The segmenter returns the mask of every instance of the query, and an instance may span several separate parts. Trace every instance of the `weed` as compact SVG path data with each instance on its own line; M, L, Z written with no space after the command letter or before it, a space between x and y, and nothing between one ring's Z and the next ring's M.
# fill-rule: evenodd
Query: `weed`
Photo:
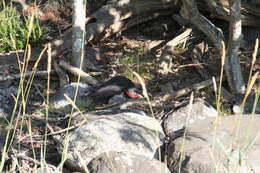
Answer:
M123 58L119 59L118 63L124 67L126 67L121 69L123 69L122 74L123 75L131 79L135 78L132 72L135 71L145 78L151 78L153 77L150 71L151 71L151 69L156 67L155 59L151 59L147 57L144 56L144 52L145 52L143 48L139 48L137 51L137 52L125 55Z
M32 34L30 35L29 42L31 45L38 46L40 42L41 42L46 38L47 34L47 30L41 26L41 25L38 19L37 19L32 16L25 16L23 21L22 18L16 9L12 7L7 7L2 11L0 13L0 52L7 52L12 50L16 50L23 49L25 48L30 26L30 21L33 20L32 23L32 31L31 29Z

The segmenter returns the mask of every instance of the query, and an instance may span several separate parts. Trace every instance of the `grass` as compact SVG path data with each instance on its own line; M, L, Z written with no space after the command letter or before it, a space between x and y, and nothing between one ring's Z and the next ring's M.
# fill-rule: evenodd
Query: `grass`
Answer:
M142 77L150 79L154 77L152 73L151 74L151 69L155 68L156 66L155 58L151 59L150 58L145 56L145 49L143 48L138 48L135 53L129 53L122 58L121 57L118 61L118 64L121 65L121 69L124 70L120 73L123 75L133 80L135 76L133 73L134 70L136 72L142 76Z
M17 91L17 95L15 99L15 103L12 115L10 120L8 123L8 127L7 134L4 147L1 154L0 167L0 172L3 172L8 153L13 150L12 146L14 139L14 135L17 133L12 133L12 131L17 131L18 137L21 136L23 130L27 129L30 135L30 139L32 146L33 146L32 137L32 130L30 122L31 122L30 118L26 118L26 112L29 95L32 85L34 79L34 75L37 70L39 62L45 50L44 48L34 65L32 74L26 82L24 74L27 72L31 53L31 48L30 43L33 44L38 43L39 40L43 38L44 32L40 26L39 22L35 19L33 13L31 16L25 17L25 23L21 23L21 17L15 8L10 7L6 7L0 14L0 51L8 51L13 50L17 51L20 49L25 49L23 61L19 61L18 62L19 67L21 76L18 89ZM32 149L34 159L36 158L35 154L34 147ZM16 170L16 166L19 167L19 163L17 161L17 165L13 168L10 168ZM17 150L20 151L20 143L18 143ZM26 124L27 128L23 125ZM17 57L18 60L21 58ZM19 128L19 124L21 124Z
M16 9L16 8L10 6L3 9L0 13L0 52L8 52L8 51L24 49L27 44L27 40L31 45L35 46L39 46L41 42L45 39L46 39L47 33L47 29L43 27L40 23L38 19L31 15L22 17ZM28 41L28 32L31 32L30 36Z

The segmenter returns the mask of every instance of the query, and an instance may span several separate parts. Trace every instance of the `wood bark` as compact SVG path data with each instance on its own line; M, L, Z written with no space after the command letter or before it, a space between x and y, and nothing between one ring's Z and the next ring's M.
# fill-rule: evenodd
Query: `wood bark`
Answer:
M82 69L84 67L85 66L82 66L84 58L85 52L85 27L86 1L84 0L75 0L73 4L74 10L73 22L72 43L72 56L70 57L71 65L72 65L79 68L84 71L87 69Z
M182 16L183 17L188 20L206 35L209 37L217 51L220 52L221 52L222 48L221 41L224 41L224 37L222 31L215 26L215 25L202 15L200 13L194 0L184 0L181 2L183 2L181 10L181 12L180 12Z
M228 44L227 53L225 61L225 70L227 77L229 85L234 94L239 95L239 94L243 94L245 91L245 85L242 74L240 64L240 59L238 55L238 50L239 52L240 45L242 38L242 27L240 9L241 3L240 5L240 0L229 0L230 12L229 34L229 39Z

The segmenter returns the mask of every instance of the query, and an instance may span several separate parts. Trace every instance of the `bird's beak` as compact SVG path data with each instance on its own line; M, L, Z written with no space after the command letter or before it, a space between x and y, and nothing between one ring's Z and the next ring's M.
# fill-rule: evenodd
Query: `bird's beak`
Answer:
M143 98L143 96L139 93L138 93L136 88L131 88L124 91L124 92L128 97L136 99L139 98Z

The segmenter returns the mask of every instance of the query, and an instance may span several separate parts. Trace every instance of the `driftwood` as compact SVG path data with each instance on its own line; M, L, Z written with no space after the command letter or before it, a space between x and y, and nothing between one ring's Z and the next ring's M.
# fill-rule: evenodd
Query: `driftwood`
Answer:
M60 60L59 65L59 66L68 71L74 75L78 77L80 74L81 79L86 82L94 86L97 86L101 83L98 81L93 77L86 73L80 69L76 67L72 66L64 61L62 60Z
M213 81L214 80L211 79L207 80L194 84L189 87L183 88L173 92L170 94L165 95L163 99L166 100L166 99L170 99L174 98L175 99L182 96L186 95L192 92L193 91L197 91L203 89L212 85L213 85ZM216 81L219 81L219 78L217 78Z
M230 8L230 19L229 32L229 36L228 47L225 62L225 70L230 88L236 95L239 95L244 94L245 90L245 85L240 66L238 53L240 46L240 45L242 38L242 28L240 10L240 0L229 0Z
M202 15L200 13L194 0L183 0L183 4L181 10L181 16L188 20L206 35L208 36L214 45L214 46L218 52L221 52L222 48L221 41L224 41L224 37L222 31L219 29L212 23L206 18Z

